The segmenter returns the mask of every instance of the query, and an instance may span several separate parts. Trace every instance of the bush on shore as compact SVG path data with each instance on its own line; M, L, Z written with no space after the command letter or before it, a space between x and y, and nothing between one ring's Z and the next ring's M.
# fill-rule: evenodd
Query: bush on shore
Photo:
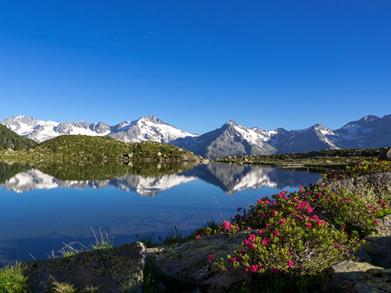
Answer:
M350 237L345 231L336 229L333 225L318 216L309 202L300 198L297 194L289 194L282 192L271 199L267 198L259 200L248 212L237 216L232 223L227 221L223 223L221 230L231 234L241 230L247 230L248 234L239 249L224 259L214 260L212 255L208 260L216 266L223 270L232 269L238 269L254 273L260 272L281 273L286 273L292 276L316 275L334 263L342 260L352 253L357 247L360 240L354 236Z
M22 265L18 264L13 266L6 267L0 270L0 293L21 293L28 292L27 278L24 273L24 269Z
M242 210L230 221L226 221L217 228L207 227L198 231L199 237L216 233L236 233L240 231L246 231L246 237L240 247L222 259L217 259L211 254L208 260L212 268L220 270L240 270L251 273L255 276L261 273L282 276L287 279L304 277L308 279L318 276L327 268L340 261L351 258L363 242L364 238L375 230L378 216L387 213L390 207L384 202L372 202L368 199L345 190L332 190L326 183L304 188L300 187L299 191L290 193L282 192L276 195L258 200L256 204L247 210Z

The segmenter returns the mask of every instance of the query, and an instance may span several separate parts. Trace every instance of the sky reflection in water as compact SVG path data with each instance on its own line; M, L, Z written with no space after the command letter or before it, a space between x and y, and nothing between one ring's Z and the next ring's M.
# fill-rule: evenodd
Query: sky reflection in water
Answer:
M231 165L219 163L213 163L206 165L201 165L189 170L174 174L147 177L136 175L126 175L106 180L61 180L34 168L8 174L1 174L0 195L0 264L17 260L27 260L33 258L47 258L53 251L57 251L65 244L76 240L89 245L92 241L91 227L108 232L115 245L137 240L156 239L172 234L175 226L183 236L202 226L208 221L214 220L219 222L235 215L237 207L247 207L261 197L273 194L280 190L294 190L299 186L317 182L320 178L319 174L300 170L292 170L255 166Z

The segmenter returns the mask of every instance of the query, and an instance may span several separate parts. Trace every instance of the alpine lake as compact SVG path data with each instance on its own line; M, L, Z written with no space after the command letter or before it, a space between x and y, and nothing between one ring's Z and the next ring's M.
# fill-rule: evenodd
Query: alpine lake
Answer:
M321 177L319 173L302 170L286 169L251 165L216 163L209 163L192 166L164 166L157 164L142 164L135 166L97 166L90 168L83 166L50 166L43 170L21 165L0 164L0 266L33 259L44 259L61 255L68 246L84 248L95 242L95 238L108 240L114 246L136 241L148 241L161 242L165 237L175 235L187 236L210 221L219 223L234 216L239 208L246 208L260 198L275 194L282 190L294 191L301 185L306 185L318 182Z

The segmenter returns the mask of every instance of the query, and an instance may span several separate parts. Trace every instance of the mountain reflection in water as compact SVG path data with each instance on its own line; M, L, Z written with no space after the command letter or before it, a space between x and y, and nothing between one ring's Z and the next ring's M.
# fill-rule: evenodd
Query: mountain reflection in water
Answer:
M113 240L114 245L145 240L161 241L164 237L172 235L173 229L185 237L211 220L219 223L235 215L239 207L246 208L262 197L278 193L281 189L290 191L295 190L300 186L317 182L320 178L319 174L301 170L292 170L250 165L215 163L193 166L137 164L132 165L52 166L43 166L36 168L26 166L0 164L0 265L33 258L44 259L50 256L52 251L57 252L67 243L75 241L88 245L94 242L90 227L99 228L108 233Z
M15 174L11 177L5 180L0 186L8 190L21 193L42 189L69 188L104 188L111 186L127 192L134 192L140 195L147 196L153 196L161 192L179 185L185 184L198 179L218 187L226 193L231 194L244 190L265 187L280 189L288 187L296 187L313 183L319 180L319 174L301 170L295 170L283 169L253 165L248 165L217 163L210 163L196 166L189 170L176 173L151 176L136 175L128 174L103 180L74 180L59 179L38 169L29 169Z

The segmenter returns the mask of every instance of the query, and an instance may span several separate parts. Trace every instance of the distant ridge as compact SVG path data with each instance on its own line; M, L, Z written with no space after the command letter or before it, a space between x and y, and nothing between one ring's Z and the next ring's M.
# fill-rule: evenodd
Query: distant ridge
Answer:
M153 116L142 117L134 121L124 121L112 126L106 124L102 122L94 123L79 122L63 123L40 120L24 116L18 116L5 119L2 123L10 129L21 135L38 142L44 141L61 135L78 134L94 136L109 136L124 142L136 142L149 141L173 144L208 158L214 159L219 157L233 155L259 155L279 153L293 153L315 151L327 149L352 148L371 148L391 146L391 115L380 117L372 115L367 115L358 120L349 122L339 129L333 130L320 124L316 124L308 128L300 130L286 130L280 127L270 131L255 127L251 128L239 124L232 120L218 128L200 135L195 135L189 132L181 130Z

